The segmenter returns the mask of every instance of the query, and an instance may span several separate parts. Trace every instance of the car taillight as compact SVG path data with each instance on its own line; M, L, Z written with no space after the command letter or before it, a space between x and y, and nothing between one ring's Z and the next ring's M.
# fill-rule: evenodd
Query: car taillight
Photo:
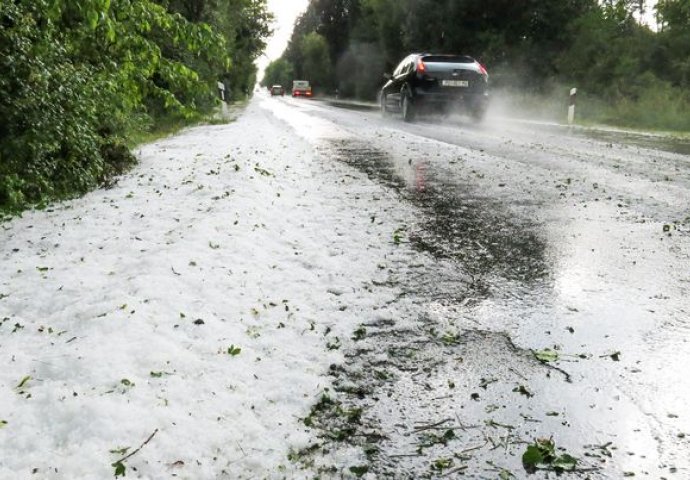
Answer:
M483 76L488 76L488 73L486 69L481 63L477 62L480 72Z
M423 60L420 58L419 60L418 58L416 70L418 74L422 75L426 73L426 66Z

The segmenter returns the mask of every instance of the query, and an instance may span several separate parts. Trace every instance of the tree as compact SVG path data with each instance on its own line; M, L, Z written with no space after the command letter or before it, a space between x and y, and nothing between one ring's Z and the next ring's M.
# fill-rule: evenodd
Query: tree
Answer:
M301 44L303 59L302 73L305 79L310 81L315 88L327 89L332 87L332 68L329 53L328 43L323 36L315 32L311 32L303 37Z
M656 7L657 13L661 28L661 50L660 55L665 61L671 71L670 78L675 84L684 88L690 87L690 0L660 0Z
M290 62L282 58L272 62L267 66L264 77L261 83L262 86L269 87L273 85L281 85L287 88L292 82L295 79L294 68Z
M233 68L220 72L208 72L214 75L213 83L222 79L227 85L230 98L237 98L245 96L252 90L255 83L257 70L254 62L266 47L266 40L272 32L269 26L273 16L267 10L266 0L157 0L172 12L178 13L191 22L209 24L225 38L226 54L231 60ZM205 62L197 60L196 65L198 69L205 70ZM195 64L194 57L185 59Z

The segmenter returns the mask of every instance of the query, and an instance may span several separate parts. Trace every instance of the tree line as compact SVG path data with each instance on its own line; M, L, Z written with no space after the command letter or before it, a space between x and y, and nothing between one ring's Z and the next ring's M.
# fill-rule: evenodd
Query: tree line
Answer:
M488 66L494 86L541 94L555 85L577 86L584 95L603 104L658 109L670 108L677 113L672 126L690 129L690 120L685 112L690 104L690 0L660 0L653 6L644 0L458 0L311 0L306 11L297 21L289 44L282 57L268 66L264 82L286 84L293 76L311 80L322 92L331 93L337 91L343 96L374 99L382 81L382 73L391 71L399 61L410 52L458 53L471 55ZM640 22L641 15L651 12L656 18L654 29ZM652 124L664 119L647 118Z
M127 147L133 134L171 121L195 119L217 106L217 81L225 82L232 99L250 93L256 80L254 61L264 49L271 19L264 0L0 0L0 193L0 211L11 211L86 192L128 168L135 161Z

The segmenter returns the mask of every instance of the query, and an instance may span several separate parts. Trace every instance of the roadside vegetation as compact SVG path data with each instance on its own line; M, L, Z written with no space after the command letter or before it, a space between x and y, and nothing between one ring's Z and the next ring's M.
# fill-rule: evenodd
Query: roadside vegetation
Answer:
M623 126L669 130L690 130L690 4L690 0L568 0L546 0L538 2L487 2L483 0L311 0L308 8L296 23L290 43L283 56L268 67L264 84L285 83L292 77L308 79L322 93L374 101L384 73L389 72L410 52L421 51L470 54L486 65L491 74L494 91L511 100L510 106L534 114L529 104L545 105L538 113L563 115L570 87L578 87L579 119ZM640 18L650 18L650 12L656 18L655 27L644 25Z
M213 2L177 0L35 0L0 3L0 192L0 212L16 212L31 205L40 206L52 200L73 197L109 181L113 176L126 170L136 161L127 147L147 132L162 131L197 121L218 106L217 82L224 82L230 100L241 98L250 93L256 78L255 58L263 51L271 19L264 0L220 0Z

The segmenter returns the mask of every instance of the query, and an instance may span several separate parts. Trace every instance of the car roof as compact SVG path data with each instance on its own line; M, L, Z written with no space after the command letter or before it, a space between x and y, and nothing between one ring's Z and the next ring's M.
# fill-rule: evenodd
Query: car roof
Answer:
M450 53L440 53L440 54L428 52L423 52L425 53L413 53L410 55L414 56L418 56L422 57L426 56L443 57L461 57L474 58L471 56L466 54Z

